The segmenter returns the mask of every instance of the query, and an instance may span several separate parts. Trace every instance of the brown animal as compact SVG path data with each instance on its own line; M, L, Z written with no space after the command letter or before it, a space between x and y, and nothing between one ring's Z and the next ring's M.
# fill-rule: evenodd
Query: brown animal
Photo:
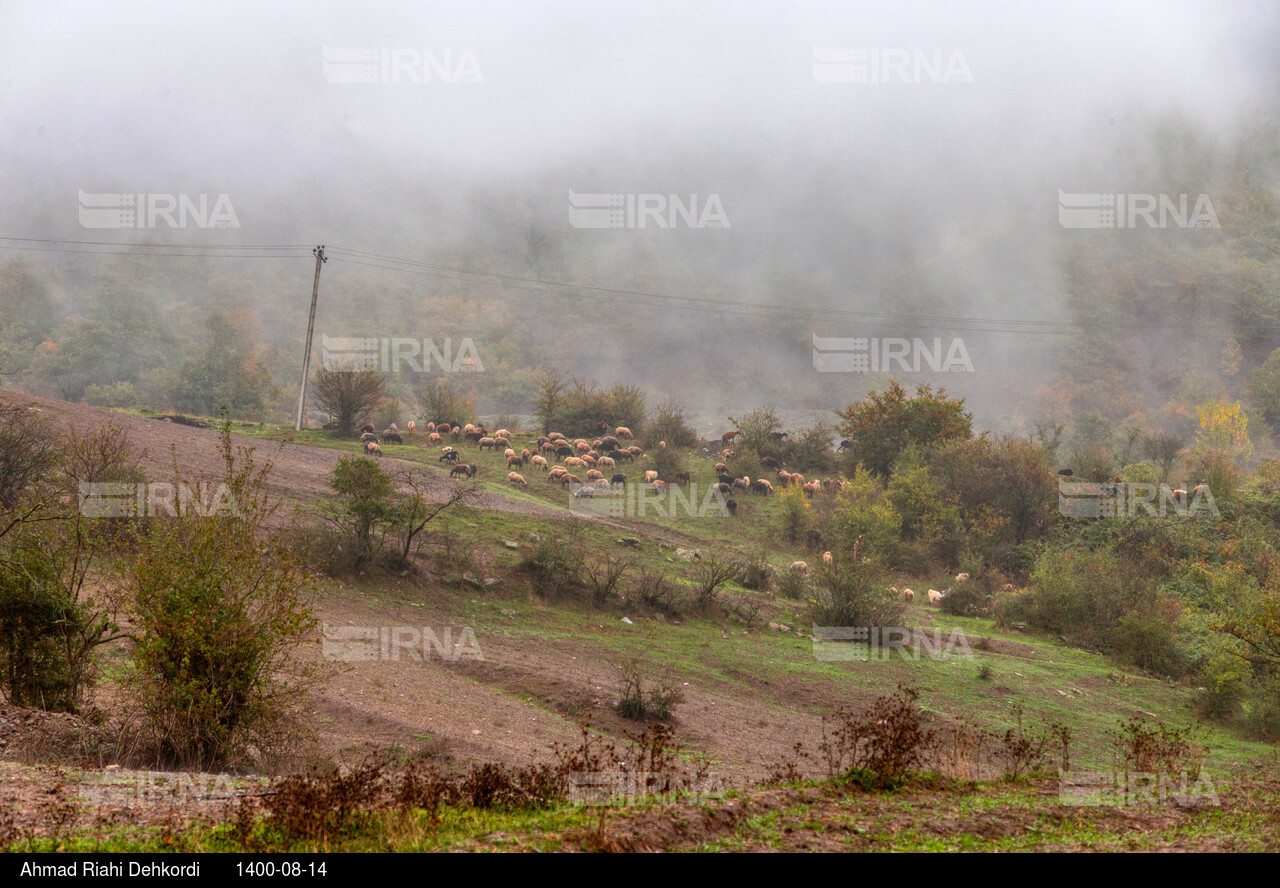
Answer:
M548 467L548 463L546 459L540 455L535 455L531 457L531 464L541 468L545 471Z
M502 438L510 438L511 434L509 430L504 429L500 429L495 433L495 437Z
M724 462L720 462L715 465L714 469L717 474L722 473L728 473L728 467Z
M565 466L580 467L585 465L584 460L578 457L567 457L564 461Z
M436 432L431 432L429 435L429 442L434 444L442 441L442 438L440 434Z
M596 464L598 468L605 469L612 469L616 468L616 464L614 460L608 457L600 457Z
M432 432L436 432L437 428L435 422L428 422L425 428L427 432L431 433Z
M726 445L733 442L739 434L739 431L731 431L731 432L722 433L721 440L722 445Z
M412 420L410 420L407 425L407 431L410 433L414 433L416 430L416 423Z
M453 467L450 473L451 477L455 475L465 475L469 478L475 475L477 468L474 464L458 464Z
M625 427L617 427L615 430L615 436L620 439L633 439L633 435L630 429Z
M519 486L527 487L527 481L519 474L511 471L508 475L508 483Z
M495 447L495 439L486 436L479 439L478 443L481 450Z
M521 459L524 464L529 464L531 457L531 451L527 448L523 448L521 454Z
M581 484L582 482L578 476L571 474L566 474L560 478L563 487L567 488L569 484Z
M500 436L494 437L494 446L497 447L510 448L510 442L507 438Z
M904 602L911 603L914 599L914 592L909 588L903 590L902 595Z
M380 445L375 441L369 441L365 443L364 448L366 453L378 456L382 456L382 451Z
M508 468L515 466L523 466L523 461L519 456L512 454L506 458L506 463Z
M587 472L586 477L588 481L593 481L605 478L604 477L603 473L595 469L592 469Z
M677 484L684 484L691 483L692 479L692 474L689 472L681 472L675 474L675 480Z
M833 564L833 557L831 551L827 551L822 554L823 561L827 564Z
M636 445L632 445L625 449L635 458L641 458L645 455L643 449Z

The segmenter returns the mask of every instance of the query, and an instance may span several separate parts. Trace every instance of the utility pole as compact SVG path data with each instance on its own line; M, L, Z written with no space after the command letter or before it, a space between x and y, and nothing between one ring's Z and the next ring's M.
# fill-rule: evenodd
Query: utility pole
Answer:
M303 423L309 371L309 363L311 354L314 324L318 295L318 289L322 264L327 261L324 252L324 245L320 245L313 249L313 253L316 257L316 263L303 363L303 367L295 430L300 432Z

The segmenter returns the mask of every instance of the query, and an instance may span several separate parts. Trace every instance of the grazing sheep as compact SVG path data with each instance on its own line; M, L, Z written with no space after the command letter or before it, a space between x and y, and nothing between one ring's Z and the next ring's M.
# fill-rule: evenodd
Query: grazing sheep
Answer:
M784 470L780 470L777 474L777 478L779 483L779 487L787 488L795 476Z
M495 437L502 438L511 438L511 432L506 429L500 429L495 433Z
M736 489L746 492L750 490L751 480L748 475L741 478L733 479L731 486Z
M597 460L597 466L602 469L612 469L616 468L616 464L615 460L609 457L603 456Z
M826 564L833 564L833 557L831 551L825 551L822 556L823 560Z
M416 430L416 425L415 421L411 420L407 424L407 431L410 433L414 433Z
M735 451L731 449L724 449L721 453L721 459L726 461L733 458L735 454Z
M481 450L495 447L495 441L493 438L485 436L480 438L477 442Z
M527 487L527 482L522 475L514 472L510 472L507 479L509 484L510 483L517 486Z
M569 474L568 470L562 466L555 466L549 471L548 482L553 482L566 475Z
M578 457L571 456L564 459L564 466L581 467L585 465L584 460Z
M615 473L610 480L610 486L620 484L625 487L626 483L626 475L623 473Z
M451 477L455 475L463 474L470 478L475 476L478 471L478 467L473 464L460 464L454 466L450 473Z
M929 604L934 605L939 604L944 596L943 592L933 589L929 589L928 592Z
M509 458L517 455L512 448L508 447L504 452L504 458Z
M495 447L510 448L510 443L509 439L499 436L494 437Z
M429 433L436 432L438 428L434 422L428 422L424 429Z
M454 437L460 437L462 434L462 430L458 427L454 426L451 430L450 434Z
M545 453L555 453L556 449L555 444L549 441L546 441L539 445L539 450Z
M378 437L374 433L370 432L366 432L362 434L360 439L362 443L367 443L371 441L378 442Z
M914 592L909 588L903 589L902 595L904 602L912 603L914 599Z
M578 476L571 474L566 474L560 478L563 487L567 488L571 484L581 484L582 482Z
M726 432L721 435L721 444L726 445L732 443L739 434L739 431L734 431Z
M644 455L644 450L638 446L632 445L625 449L635 458L642 458Z
M619 440L613 436L605 436L599 440L598 448L603 450L610 449L618 449L620 445Z
M556 449L557 458L562 459L573 458L574 454L572 448L568 445L561 442Z
M582 456L581 459L585 465L594 467L598 461L597 457L593 456L589 453Z
M1074 473L1072 469L1068 468L1058 470L1057 474L1061 476L1068 477L1072 477Z
M603 479L604 477L603 473L595 469L592 469L587 472L586 477L587 481L593 481Z
M524 448L521 453L521 457L522 463L527 465L530 461L532 456L531 452L528 448Z
M955 576L955 582L961 582L966 581L970 579L970 575L966 572L962 572Z
M435 444L441 442L442 438L440 434L436 432L431 432L429 435L429 443Z
M591 449L590 444L584 440L581 440L574 442L574 449L580 454L588 453Z
M660 493L665 494L667 490L667 483L662 480L654 480L652 483L654 489Z
M765 468L774 470L778 470L779 466L778 462L775 458L766 456L761 459L761 465Z
M515 466L519 467L523 466L523 462L519 456L513 453L506 458L506 464L508 468Z
M362 432L372 433L375 432L375 427L371 422L361 427Z
M535 455L530 458L531 464L541 468L545 471L548 469L548 463L546 459L540 455Z
M730 499L726 501L725 505L728 510L730 515L732 516L736 515L738 505L735 499Z
M380 457L382 454L381 446L375 441L367 441L364 446L366 453L375 455Z
M795 561L790 566L790 570L803 574L807 574L808 568L808 564L803 561Z
M647 470L644 477L645 483L652 483L658 480L659 473L655 470Z
M772 484L767 479L757 479L751 483L750 491L767 496L773 492Z
M1007 583L1002 587L1002 591L1007 592L1011 592L1015 591L1015 586L1011 583Z
M463 429L464 434L471 434L476 428L472 423L467 423Z
M726 472L721 473L717 476L717 480L721 483L728 484L732 484L735 480L731 475Z
M403 439L395 430L388 429L383 432L383 439L390 443L403 444Z
M625 427L617 427L614 433L617 438L630 440L634 437L630 429Z
M447 449L438 459L439 462L456 462L459 458L459 453L451 449Z
M844 452L853 446L852 442L847 439L843 439L837 449L837 452Z
M558 439L565 440L565 436L558 432L548 432L548 439L553 441Z
M714 470L718 473L726 473L729 471L728 467L724 462L720 462L715 465Z
M680 472L675 475L675 480L677 484L686 484L692 482L692 474L689 472Z
M811 498L814 497L821 487L818 481L810 481L803 484L803 490L806 495Z

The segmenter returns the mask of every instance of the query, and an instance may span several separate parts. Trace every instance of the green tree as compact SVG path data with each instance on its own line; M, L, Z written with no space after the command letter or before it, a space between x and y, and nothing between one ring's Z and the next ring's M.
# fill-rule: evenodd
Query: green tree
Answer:
M382 404L386 396L385 379L375 370L338 367L332 369L321 366L314 372L313 391L316 403L331 416L339 435L352 435L360 424L367 422L372 413Z
M917 385L915 396L910 398L895 378L884 393L871 392L866 399L837 412L842 418L840 433L851 443L847 449L853 464L861 464L879 478L887 480L900 455L912 444L925 448L950 440L971 438L971 416L964 408L964 399L947 398L945 387L939 389L936 395L928 384Z

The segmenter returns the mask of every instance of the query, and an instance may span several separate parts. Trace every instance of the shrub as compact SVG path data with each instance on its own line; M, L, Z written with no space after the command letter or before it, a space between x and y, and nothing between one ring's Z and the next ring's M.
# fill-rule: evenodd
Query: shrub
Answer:
M827 718L823 723L823 740L817 749L826 756L829 776L856 779L864 773L871 785L887 789L897 784L919 763L934 740L933 732L923 727L917 702L920 693L915 689L900 686L895 694L877 697L863 714L854 714L842 709L837 715L834 729L828 735Z
M581 572L591 594L591 600L597 606L605 606L617 597L617 588L623 576L632 565L631 560L610 555L606 555L603 561L596 564L586 566Z
M682 688L666 675L655 675L653 669L643 658L631 657L613 666L621 685L620 698L615 708L620 717L635 720L669 719L673 714L675 706L684 701Z
M774 581L774 570L769 564L763 552L759 552L740 562L738 572L740 584L747 589L768 592Z
M676 593L675 586L667 576L658 570L641 570L632 586L633 593L645 607L661 612L674 613L676 609Z
M695 594L695 607L703 614L709 613L717 601L717 593L721 586L736 579L738 574L738 565L730 561L722 559L713 553L694 563L692 570Z
M888 591L883 568L876 562L861 556L861 547L856 543L849 554L828 564L822 561L811 567L813 590L809 605L813 624L829 627L888 627L901 625L906 606L899 595Z
M686 449L698 446L700 439L692 427L686 422L684 409L669 401L656 409L647 422L646 437L650 450L655 449L660 441L665 441L668 448L681 448Z
M532 551L522 558L518 567L529 576L533 592L543 598L550 598L573 594L581 587L582 558L572 540L554 532L543 536L534 546Z
M781 508L784 532L788 540L795 543L808 528L810 507L808 499L801 486L796 484L791 484L781 490L778 496L778 500Z
M294 738L286 715L318 678L317 668L299 663L292 656L295 646L312 633L315 623L307 603L312 584L299 562L289 553L283 531L271 530L275 506L266 489L271 464L258 468L249 447L233 452L229 423L224 423L220 444L225 469L223 477L235 515L180 513L177 517L153 521L122 566L136 606L134 659L150 736L162 761L196 767L226 764L279 749Z

